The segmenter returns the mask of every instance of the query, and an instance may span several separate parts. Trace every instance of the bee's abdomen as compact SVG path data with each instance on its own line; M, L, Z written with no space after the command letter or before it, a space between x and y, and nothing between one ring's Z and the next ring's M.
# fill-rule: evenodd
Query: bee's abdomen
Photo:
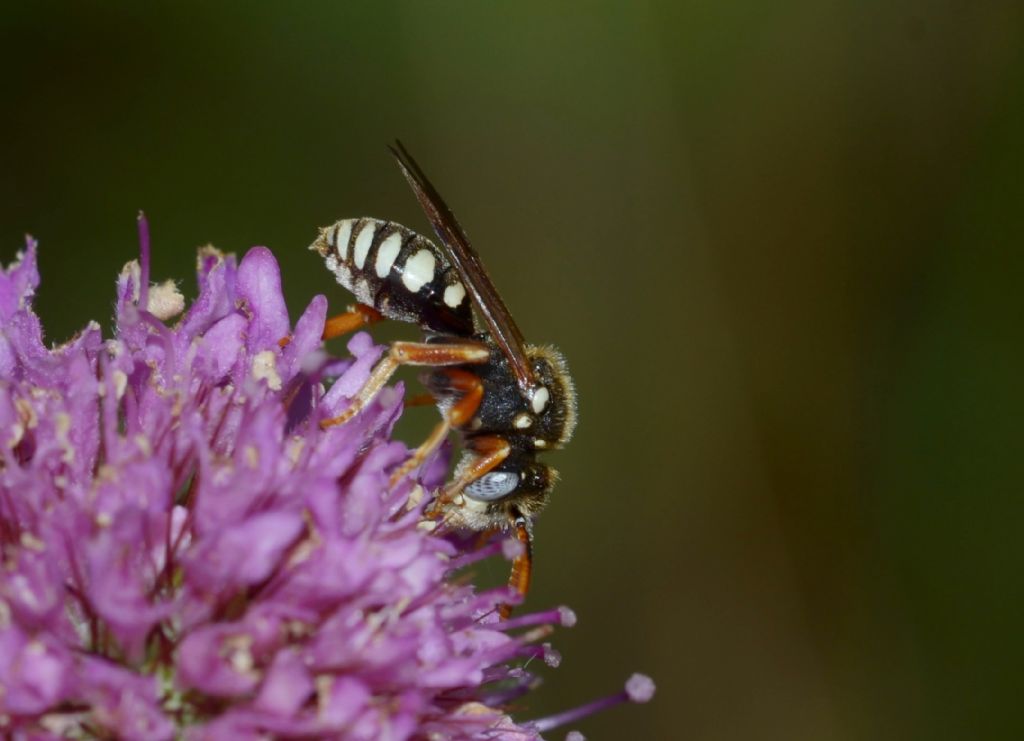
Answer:
M428 331L467 336L473 334L473 321L469 298L456 270L441 250L428 239L396 223L369 218L342 220L323 230L310 248L320 253L340 284L353 293L359 302L375 309L388 318L416 323Z

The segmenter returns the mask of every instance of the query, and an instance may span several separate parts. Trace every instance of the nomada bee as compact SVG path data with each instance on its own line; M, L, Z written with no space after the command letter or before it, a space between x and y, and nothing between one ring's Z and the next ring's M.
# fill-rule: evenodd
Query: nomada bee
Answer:
M427 367L422 379L442 415L441 422L396 473L396 479L422 464L454 430L461 439L463 451L452 481L440 490L427 508L426 515L450 528L485 532L510 531L523 547L514 560L509 585L522 596L528 591L532 568L532 520L546 505L557 477L555 470L538 460L538 454L563 447L571 437L577 419L574 387L563 356L553 347L527 344L456 217L401 143L390 148L439 239L439 245L397 223L370 218L346 219L322 229L311 249L321 254L341 285L353 293L359 303L347 313L328 321L324 334L326 340L385 317L418 324L425 334L422 342L395 341L342 415L322 422L324 427L346 421L366 406L402 365Z

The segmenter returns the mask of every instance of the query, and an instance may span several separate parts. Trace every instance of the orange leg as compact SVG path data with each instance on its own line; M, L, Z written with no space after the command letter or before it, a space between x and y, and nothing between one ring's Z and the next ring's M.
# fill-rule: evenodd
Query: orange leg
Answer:
M483 384L475 374L456 368L447 368L441 372L447 377L450 388L462 394L449 410L446 418L438 424L424 443L419 446L412 456L393 472L390 480L393 485L411 471L422 464L443 442L452 428L462 426L471 419L478 409L483 396Z
M434 397L428 393L421 393L421 394L406 397L403 403L405 408L431 405L435 403Z
M513 532L515 537L523 547L523 551L514 559L508 584L520 597L525 597L530 587L532 572L532 534L530 526L526 519L518 516L513 523ZM513 606L509 604L501 604L499 608L499 614L503 619L507 619L511 613Z
M450 368L443 371L451 389L459 393L460 398L452 406L449 412L449 421L453 427L460 427L468 423L476 413L483 398L484 388L483 384L478 376L471 372L456 368Z
M480 531L474 545L474 550L480 549L488 545L492 538L493 538L501 533L500 528L493 527Z
M333 339L365 326L372 324L383 319L383 315L373 308L360 304L356 304L345 313L329 318L325 323L323 334L323 340Z
M405 476L424 462L428 456L436 450L446 439L452 425L446 420L441 420L428 437L407 460L402 463L392 474L389 481L390 485L394 486Z
M474 460L461 472L457 478L446 487L442 497L449 501L463 490L468 484L482 477L505 460L511 451L511 446L507 440L499 436L485 436L472 438L466 442L466 449L477 453L478 457Z
M366 383L353 399L349 408L339 416L321 421L320 424L323 429L345 422L359 412L371 401L401 365L428 366L449 366L484 363L490 358L490 353L485 345L475 343L441 344L397 341L392 344L389 351L375 367Z
M360 304L356 304L345 313L327 319L322 336L323 340L333 339L359 328L382 320L383 316L373 308ZM286 347L291 341L291 336L286 336L277 341L280 347Z
M464 488L474 480L479 479L506 459L511 451L511 447L507 440L498 436L484 436L470 439L466 443L466 448L478 454L476 458L460 472L457 478L446 486L438 495L427 512L427 516L436 516L461 493Z

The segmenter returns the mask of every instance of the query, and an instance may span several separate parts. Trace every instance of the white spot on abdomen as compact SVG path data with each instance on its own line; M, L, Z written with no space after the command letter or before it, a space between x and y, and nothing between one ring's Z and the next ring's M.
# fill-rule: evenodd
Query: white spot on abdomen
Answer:
M364 267L365 261L374 237L376 229L376 223L370 222L365 225L356 238L353 257L356 267L360 269Z
M466 293L464 286L459 281L446 287L443 296L444 303L452 308L458 307L462 302Z
M386 277L390 271L393 264L401 249L402 243L402 236L398 231L389 236L382 242L378 248L375 264L375 271L377 276L382 279Z
M352 220L344 220L339 223L336 235L335 246L337 252L342 260L348 260L348 248L353 224Z
M408 290L414 293L419 291L422 286L433 280L436 261L434 256L428 249L421 249L412 256L408 258L402 270L402 282Z

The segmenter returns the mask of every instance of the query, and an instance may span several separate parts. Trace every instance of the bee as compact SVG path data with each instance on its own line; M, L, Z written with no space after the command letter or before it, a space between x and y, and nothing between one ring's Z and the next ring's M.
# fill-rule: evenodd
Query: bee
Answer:
M426 508L426 516L456 530L510 533L522 546L514 560L508 585L522 597L528 591L532 570L533 544L532 521L546 505L557 478L556 470L538 460L538 454L563 447L571 438L576 422L576 394L565 360L554 347L527 344L458 220L400 141L390 149L439 239L439 245L398 223L370 218L344 219L322 229L310 249L320 254L340 284L353 293L359 303L347 313L327 322L325 340L382 318L417 323L424 333L423 342L395 341L372 371L370 377L340 416L321 422L324 427L346 421L367 405L402 365L426 367L421 377L441 414L442 420L399 470L402 476L424 462L454 430L461 440L463 450L451 481L438 492Z

